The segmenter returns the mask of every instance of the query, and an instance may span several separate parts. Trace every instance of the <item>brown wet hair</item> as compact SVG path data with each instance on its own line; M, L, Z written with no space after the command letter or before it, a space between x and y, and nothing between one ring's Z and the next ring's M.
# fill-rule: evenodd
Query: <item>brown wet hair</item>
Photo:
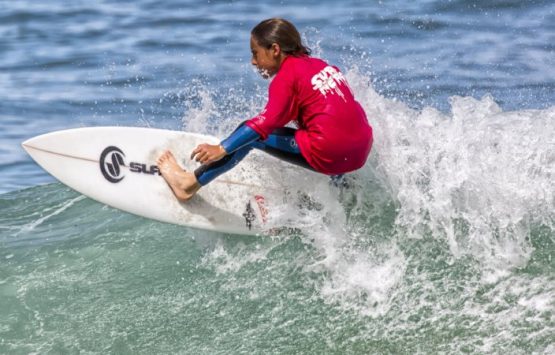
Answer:
M252 29L251 34L258 44L262 47L269 49L273 43L277 43L285 54L296 56L307 55L311 55L311 50L302 43L301 37L298 31L292 23L282 18L271 18L262 21Z

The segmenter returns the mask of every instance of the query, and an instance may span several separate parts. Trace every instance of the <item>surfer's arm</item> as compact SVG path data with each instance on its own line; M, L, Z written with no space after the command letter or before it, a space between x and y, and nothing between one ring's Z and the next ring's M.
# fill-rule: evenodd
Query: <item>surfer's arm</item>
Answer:
M203 164L210 163L221 159L225 156L232 153L241 148L259 139L260 135L255 131L246 125L242 125L227 138L222 141L219 145L203 144L198 145L193 151L190 157Z
M294 101L295 91L296 93L294 78L291 73L283 73L283 75L278 74L270 84L267 104L262 112L253 118L247 121L245 125L251 128L260 135L261 139L264 140L277 128L283 127L296 117Z

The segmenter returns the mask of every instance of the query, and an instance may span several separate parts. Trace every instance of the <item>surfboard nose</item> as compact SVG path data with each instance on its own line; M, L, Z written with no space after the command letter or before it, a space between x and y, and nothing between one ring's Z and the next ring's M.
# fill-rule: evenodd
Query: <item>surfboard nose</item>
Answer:
M38 161L40 155L42 151L48 150L48 142L53 140L52 133L47 133L43 134L29 138L21 143L22 148L26 151L27 154L40 165L40 162Z
M31 140L27 140L21 143L21 147L28 153L29 153L28 149L29 141Z
M29 150L35 148L35 149L39 149L48 141L48 137L53 135L54 131L53 133L47 133L35 136L28 139L22 142L21 145L29 154Z
M36 136L22 142L21 145L24 150L33 158L33 148L36 144L38 140L36 139L41 136Z
M75 129L68 129L70 130L56 131L35 136L26 140L21 143L22 148L37 162L37 154L45 153L64 154L68 155L76 151L80 142L82 145L86 140L86 136L76 136L77 130Z

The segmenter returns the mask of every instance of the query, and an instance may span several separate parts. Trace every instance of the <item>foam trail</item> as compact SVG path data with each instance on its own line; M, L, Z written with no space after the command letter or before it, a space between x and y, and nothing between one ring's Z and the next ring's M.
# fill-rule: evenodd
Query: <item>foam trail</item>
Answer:
M22 232L27 232L31 231L43 223L47 220L63 212L67 209L72 206L76 203L86 198L84 195L81 195L64 203L61 207L57 208L51 213L47 214L36 220L21 227L20 231L15 235L19 235ZM55 208L48 208L43 212L47 212Z

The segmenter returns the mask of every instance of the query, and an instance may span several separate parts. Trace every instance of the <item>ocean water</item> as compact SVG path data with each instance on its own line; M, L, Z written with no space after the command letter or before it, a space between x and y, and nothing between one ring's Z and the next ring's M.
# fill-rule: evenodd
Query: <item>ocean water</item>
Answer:
M156 1L0 1L0 354L284 354L425 354L432 353L555 354L555 4L551 1L494 0L410 1ZM350 188L323 190L318 197L324 206L294 217L283 215L283 223L293 228L278 235L255 237L212 233L146 220L99 204L55 181L29 158L19 145L26 139L49 131L84 126L115 125L146 126L224 135L239 122L254 115L265 104L267 83L250 68L249 31L261 19L278 15L293 20L316 55L341 67L374 127L375 144L367 165L350 178Z

